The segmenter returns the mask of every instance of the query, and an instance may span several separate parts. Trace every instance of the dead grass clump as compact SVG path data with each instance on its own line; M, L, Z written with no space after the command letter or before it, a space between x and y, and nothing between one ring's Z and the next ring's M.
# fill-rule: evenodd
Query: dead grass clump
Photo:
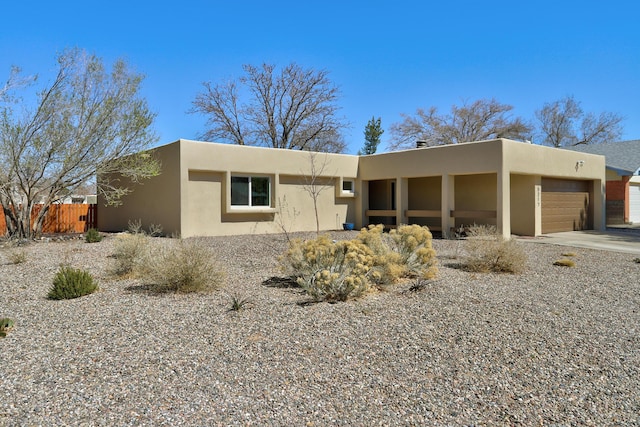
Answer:
M146 235L138 233L139 234L122 234L118 236L115 245L114 253L111 255L114 259L114 263L112 267L112 273L118 277L135 276L142 263L147 255L149 244L149 239Z
M12 250L7 253L7 258L10 264L18 264L25 263L27 260L27 254L25 250L21 249L15 249L17 250Z
M144 263L145 279L154 289L160 292L196 293L203 293L210 292L221 287L226 276L216 261L213 251L197 240L182 240L171 241L172 245L165 245L154 249L153 253L148 256Z
M526 264L526 255L522 247L513 239L506 239L499 233L495 227L483 225L469 227L467 243L467 254L465 266L468 270L475 272L493 272L517 274L524 271Z

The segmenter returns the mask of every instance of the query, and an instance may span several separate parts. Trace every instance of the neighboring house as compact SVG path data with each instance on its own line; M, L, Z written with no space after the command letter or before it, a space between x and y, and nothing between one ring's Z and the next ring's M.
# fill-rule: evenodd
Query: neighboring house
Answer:
M602 155L606 157L606 212L607 224L640 223L640 140L631 140L619 142L590 145L583 145L567 148L573 151Z
M97 195L90 195L74 194L65 197L60 200L56 203L60 204L97 204Z
M313 200L307 189L323 189L316 197L321 230L340 229L343 223L354 223L357 228L374 223L383 223L389 226L412 223L427 225L433 230L447 233L459 227L476 223L493 224L506 236L513 234L534 236L559 231L604 228L605 166L604 157L539 146L503 139L488 141L424 148L362 156L320 153L180 140L154 150L162 164L162 174L136 186L119 207L107 207L99 200L98 228L103 231L121 231L127 228L130 221L141 220L143 227L159 223L167 234L176 233L184 237L303 231L316 231L316 220Z

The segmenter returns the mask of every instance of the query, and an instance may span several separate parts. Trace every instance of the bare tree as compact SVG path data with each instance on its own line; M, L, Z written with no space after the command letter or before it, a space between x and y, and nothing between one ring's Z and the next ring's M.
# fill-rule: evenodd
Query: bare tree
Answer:
M536 111L535 115L538 121L538 130L537 134L541 139L542 144L558 147L567 146L573 146L585 144L594 144L614 141L620 138L622 134L622 125L623 117L614 113L604 112L597 116L592 113L585 113L573 96L567 96L559 100L549 103L545 103L542 109Z
M425 141L428 146L455 144L497 138L526 139L531 131L531 127L520 118L510 116L509 112L514 108L510 105L502 104L494 99L482 99L469 104L465 103L461 106L452 106L450 114L439 114L436 107L432 107L427 111L418 108L415 116L402 115L404 120L391 126L392 141L389 148L395 150L415 147L416 141Z
M121 178L134 182L159 174L159 163L145 149L158 139L150 129L155 115L149 112L146 102L138 93L143 76L131 72L123 61L117 61L108 73L101 60L78 49L64 51L58 58L58 71L52 83L38 92L36 103L25 103L12 92L23 84L8 85L0 102L0 198L9 234L20 237L34 237L41 233L43 223L50 206L83 185L95 183L96 175L104 175L106 179L98 181L97 190L109 204L117 204L122 196L130 192ZM20 82L18 72L14 70L9 81ZM43 207L31 217L37 203ZM30 78L31 87L36 79Z
M332 84L328 77L328 72L323 70L304 69L293 62L283 68L278 75L274 65L264 64L260 67L249 65L243 65L244 74L238 79L215 85L209 82L203 83L205 91L197 95L190 112L205 114L209 128L201 137L213 141L217 140L242 145L255 145L280 148L329 152L343 152L346 146L340 135L342 130L347 126L343 120L337 117L338 108L336 104L339 94L338 88Z
M309 169L308 173L303 173L304 180L303 189L311 198L313 203L316 225L316 233L320 234L320 227L318 201L321 193L327 189L333 188L333 178L327 177L327 169L329 162L326 152L322 161L320 161L317 157L319 153L315 152L309 152Z

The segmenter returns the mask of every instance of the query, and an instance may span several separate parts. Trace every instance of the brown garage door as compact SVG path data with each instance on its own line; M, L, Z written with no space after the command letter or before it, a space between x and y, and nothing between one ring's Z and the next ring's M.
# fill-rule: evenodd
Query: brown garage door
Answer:
M552 233L556 232L592 229L589 212L590 210L590 204L589 181L583 181L563 180L555 179L542 179L542 233Z

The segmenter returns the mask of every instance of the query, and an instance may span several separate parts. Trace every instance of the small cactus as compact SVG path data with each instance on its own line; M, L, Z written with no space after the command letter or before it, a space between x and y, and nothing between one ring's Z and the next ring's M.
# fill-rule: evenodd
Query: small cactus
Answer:
M0 321L0 338L4 338L10 330L14 325L14 321L12 319L8 318L1 318Z

